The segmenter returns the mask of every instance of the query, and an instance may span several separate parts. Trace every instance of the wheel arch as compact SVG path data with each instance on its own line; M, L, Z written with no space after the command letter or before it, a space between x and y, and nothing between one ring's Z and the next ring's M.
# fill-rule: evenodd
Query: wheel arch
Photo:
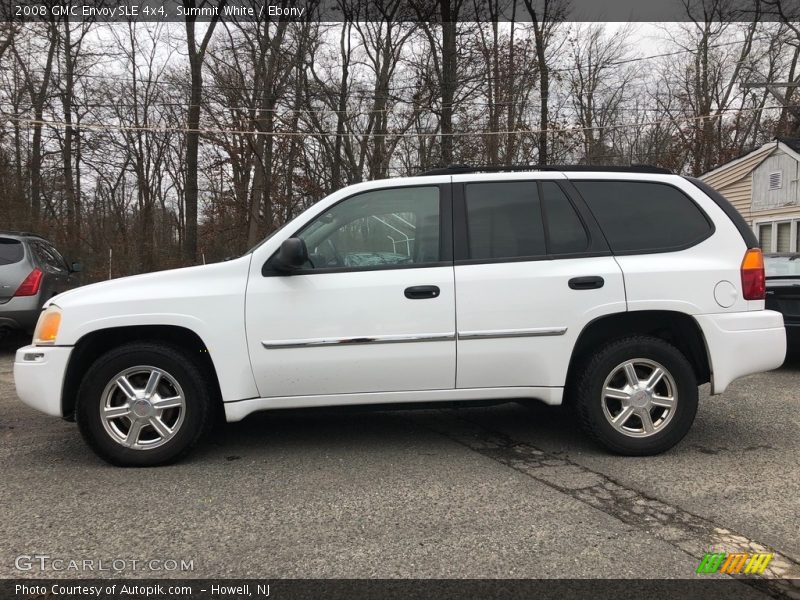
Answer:
M205 343L197 333L188 328L175 325L133 325L100 329L84 334L76 343L70 356L65 374L61 397L63 419L73 421L78 391L84 374L91 364L106 351L126 343L137 341L163 343L182 349L209 377L209 382L213 385L212 394L222 411L222 399L217 370Z
M567 382L574 381L575 371L589 354L600 345L631 335L650 335L664 340L673 345L682 352L692 366L699 384L710 382L712 377L711 363L706 342L702 330L696 320L691 315L675 311L653 310L644 310L611 314L600 317L587 324L581 332L575 344L568 369Z

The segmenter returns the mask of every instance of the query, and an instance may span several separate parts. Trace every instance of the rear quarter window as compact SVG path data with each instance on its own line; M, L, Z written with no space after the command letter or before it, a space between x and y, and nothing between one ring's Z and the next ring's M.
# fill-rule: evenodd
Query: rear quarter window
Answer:
M17 240L6 238L0 238L0 266L12 264L19 262L24 258L24 249L22 243Z
M713 233L713 227L707 216L686 194L671 185L653 182L621 181L572 181L596 218L614 253L660 252L684 249L703 241Z

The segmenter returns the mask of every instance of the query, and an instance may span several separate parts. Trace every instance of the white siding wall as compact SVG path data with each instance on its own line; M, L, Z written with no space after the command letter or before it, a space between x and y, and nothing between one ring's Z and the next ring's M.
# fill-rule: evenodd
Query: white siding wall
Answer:
M798 179L800 172L800 163L793 157L777 149L774 154L766 159L753 171L752 182L752 212L785 207L797 207L800 199ZM780 188L775 190L770 190L769 174L780 172L782 176L782 184Z

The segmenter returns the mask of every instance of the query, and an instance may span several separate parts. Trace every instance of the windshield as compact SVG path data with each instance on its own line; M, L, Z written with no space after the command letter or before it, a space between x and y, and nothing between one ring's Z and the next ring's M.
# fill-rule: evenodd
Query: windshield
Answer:
M765 256L765 273L767 277L800 277L800 254L792 254L794 255L772 256Z

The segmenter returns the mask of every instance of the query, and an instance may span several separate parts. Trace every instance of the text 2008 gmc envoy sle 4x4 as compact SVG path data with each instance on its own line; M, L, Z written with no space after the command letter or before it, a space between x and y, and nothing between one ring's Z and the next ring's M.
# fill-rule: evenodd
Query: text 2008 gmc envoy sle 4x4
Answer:
M720 394L737 377L779 367L787 350L782 315L765 309L763 260L754 235L731 205L705 184L654 168L606 169L555 168L526 172L452 167L409 178L361 183L337 192L319 202L241 258L222 263L143 275L96 284L56 296L43 309L32 344L17 351L14 372L19 398L45 413L76 420L83 437L100 456L117 465L143 466L167 463L185 454L209 428L219 405L230 422L264 409L409 402L534 399L553 405L569 403L586 432L612 451L630 455L654 454L670 448L685 436L698 410L698 385L710 381L712 394Z

